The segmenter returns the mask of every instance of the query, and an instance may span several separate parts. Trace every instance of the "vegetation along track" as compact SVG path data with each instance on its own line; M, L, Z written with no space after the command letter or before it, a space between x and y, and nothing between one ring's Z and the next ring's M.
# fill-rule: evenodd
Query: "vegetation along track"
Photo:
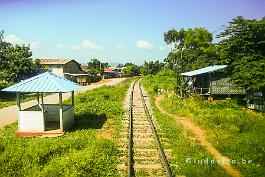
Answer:
M125 102L126 113L124 116L122 123L123 125L119 140L119 149L121 152L121 156L119 160L118 168L120 176L173 176L169 165L166 157L170 157L171 149L163 149L162 146L168 146L166 138L161 138L163 135L163 133L158 133L160 130L158 125L155 119L152 115L151 107L147 97L139 81L137 81L132 84L126 97Z

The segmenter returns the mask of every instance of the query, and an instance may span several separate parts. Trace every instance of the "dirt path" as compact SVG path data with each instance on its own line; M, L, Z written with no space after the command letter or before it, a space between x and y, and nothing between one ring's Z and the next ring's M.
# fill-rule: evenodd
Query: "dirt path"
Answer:
M242 177L243 175L236 169L231 166L230 159L227 157L222 155L213 145L208 142L205 133L205 131L201 128L185 118L176 116L176 115L166 112L162 106L161 106L160 102L164 97L162 96L160 96L156 98L155 103L160 112L161 112L175 119L177 123L178 123L184 126L186 129L191 130L192 133L197 136L202 146L203 146L213 155L216 160L225 160L223 161L227 163L219 163L224 169L228 174L234 177Z
M14 122L17 121L18 114L17 111L17 106L15 105L0 109L0 128L1 128ZM104 81L105 82L100 82L98 83L85 86L84 86L80 89L76 91L75 90L75 95L82 93L88 90L92 90L93 89L98 88L104 85L114 85L119 83L125 80L125 78L116 78L114 79L109 79L108 82ZM58 94L54 94L44 97L44 102L45 104L58 103L59 99L59 98ZM23 109L37 104L37 102L36 100L32 100L21 104L21 108ZM63 100L70 98L71 94L71 92L67 93L64 93L63 96Z

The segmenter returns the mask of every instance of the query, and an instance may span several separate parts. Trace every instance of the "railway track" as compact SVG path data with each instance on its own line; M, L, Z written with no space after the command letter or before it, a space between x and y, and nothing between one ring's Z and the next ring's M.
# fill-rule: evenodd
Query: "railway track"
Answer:
M126 113L122 121L123 125L119 140L119 149L121 153L119 160L118 168L120 176L169 176L173 176L167 159L170 155L172 149L162 149L162 144L164 148L167 144L167 139L163 137L163 133L160 133L159 127L155 119L152 115L150 104L142 87L140 81L136 81L136 82L132 84L126 96L125 103Z

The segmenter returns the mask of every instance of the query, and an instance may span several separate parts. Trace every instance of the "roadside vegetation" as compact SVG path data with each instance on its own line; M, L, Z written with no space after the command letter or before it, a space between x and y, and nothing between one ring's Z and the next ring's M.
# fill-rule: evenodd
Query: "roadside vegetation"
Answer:
M9 125L0 131L0 167L1 175L8 176L84 176L116 176L117 154L117 139L123 113L123 100L130 83L130 78L124 82L115 86L104 86L98 89L91 90L76 96L75 103L75 112L76 126L71 130L66 132L64 136L55 138L30 138L16 137L15 132L17 129L17 123ZM67 99L66 103L71 101Z
M255 176L259 177L264 176L265 166L265 117L264 113L259 113L251 111L239 106L236 100L229 99L223 100L215 100L211 102L200 97L192 97L182 100L177 96L170 96L161 101L161 105L170 113L184 117L192 121L201 127L206 131L208 141L212 144L223 154L233 160L236 160L235 167L239 169L245 176ZM252 163L248 163L250 159Z
M211 102L199 96L195 96L182 99L174 93L174 86L175 80L171 79L170 70L162 70L157 75L149 76L145 76L143 80L143 84L148 93L151 98L154 113L158 120L162 126L162 130L165 131L166 135L170 140L173 151L173 159L170 163L172 166L175 174L190 176L225 176L224 172L221 167L215 164L190 164L185 161L187 158L198 159L214 159L206 149L202 147L191 132L184 131L183 127L170 117L159 112L155 105L155 99L158 95L159 91L163 88L165 97L161 102L161 104L167 112L171 113L189 120L198 125L206 131L207 140L223 154L233 160L240 162L233 165L245 176L264 176L265 166L265 115L262 113L251 111L240 105L240 102L236 99L214 100ZM243 163L249 160L253 161L250 163ZM162 75L166 71L168 75Z

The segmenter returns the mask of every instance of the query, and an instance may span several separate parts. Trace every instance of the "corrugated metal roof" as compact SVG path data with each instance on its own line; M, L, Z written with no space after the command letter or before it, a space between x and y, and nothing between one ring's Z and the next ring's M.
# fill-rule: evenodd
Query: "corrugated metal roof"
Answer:
M12 86L6 88L1 91L14 92L22 92L26 93L35 92L52 93L59 92L69 92L81 88L81 86L71 81L56 75L50 72L47 72L43 73L33 77L20 82Z
M186 76L191 76L200 75L200 74L213 72L227 67L227 65L215 65L207 67L192 71L183 73L181 73L181 75Z
M40 60L40 64L65 64L73 60L67 59L38 59Z

